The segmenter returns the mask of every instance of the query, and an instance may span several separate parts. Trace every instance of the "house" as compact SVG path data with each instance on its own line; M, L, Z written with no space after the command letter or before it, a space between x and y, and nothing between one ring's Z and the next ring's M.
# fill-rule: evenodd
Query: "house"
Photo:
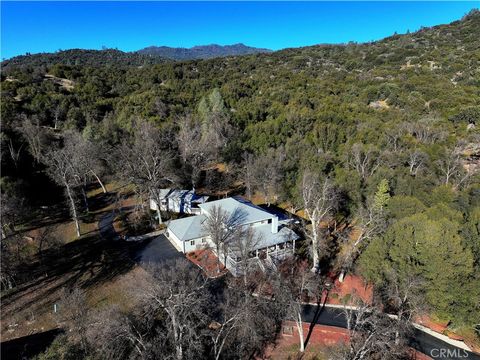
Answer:
M201 213L198 205L204 203L208 200L208 196L201 196L196 194L194 190L161 189L159 190L160 210L178 213L193 214ZM151 198L150 203L150 209L154 211L158 209L157 201Z
M167 227L166 236L178 251L186 253L208 247L215 251L215 247L205 229L205 223L214 207L218 207L230 214L237 212L242 212L240 227L252 227L258 241L251 245L249 261L263 269L268 268L275 268L274 262L292 254L295 249L295 242L299 238L297 234L286 226L287 220L279 220L278 216L267 211L241 198L227 198L220 200L199 204L200 213L194 216L170 221ZM241 275L240 265L243 260L240 255L232 247L228 251L227 256L223 254L216 254L220 260L233 275Z

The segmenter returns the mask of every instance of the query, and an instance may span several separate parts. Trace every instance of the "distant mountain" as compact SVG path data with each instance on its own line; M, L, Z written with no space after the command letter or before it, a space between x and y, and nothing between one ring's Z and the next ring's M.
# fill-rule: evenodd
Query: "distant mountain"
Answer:
M155 46L147 47L136 52L145 55L152 55L175 60L211 59L212 58L230 56L235 56L271 52L272 50L261 48L250 47L240 43L236 44L223 46L215 44L201 46L197 46L190 48L176 48L164 46L159 47Z

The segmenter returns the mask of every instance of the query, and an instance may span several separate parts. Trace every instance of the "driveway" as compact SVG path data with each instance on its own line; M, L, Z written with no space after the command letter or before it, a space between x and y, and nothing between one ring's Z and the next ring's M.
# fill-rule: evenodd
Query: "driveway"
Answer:
M98 225L99 231L102 236L103 237L108 240L117 240L120 238L119 237L115 230L113 226L113 222L116 216L115 211L111 211L101 217L98 223Z
M181 258L185 257L183 253L179 252L170 242L163 234L154 238L145 241L145 246L141 249L135 254L135 260L141 264L150 263L160 263L169 260Z
M443 341L429 334L418 329L414 329L414 332L409 340L409 345L422 353L434 358L434 359L451 360L457 360L461 359L470 360L480 360L480 355L459 348L453 345ZM311 323L313 322L319 324L344 328L348 327L347 326L345 315L342 309L325 307L322 311L318 313L318 307L314 305L303 305L302 314L303 321Z

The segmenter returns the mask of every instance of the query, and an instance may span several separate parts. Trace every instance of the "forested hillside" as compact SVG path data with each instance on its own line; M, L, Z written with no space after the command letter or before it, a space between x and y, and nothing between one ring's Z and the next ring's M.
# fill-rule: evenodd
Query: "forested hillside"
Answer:
M373 282L386 307L401 315L422 303L430 314L471 331L480 319L480 12L474 11L458 21L366 44L322 45L244 56L166 63L138 54L125 55L125 62L109 61L110 51L79 62L74 54L68 62L59 59L67 53L14 58L3 64L1 79L2 153L2 207L4 232L33 219L39 206L62 200L62 189L69 187L51 175L54 148L77 153L69 144L83 141L96 149L86 153L107 178L133 183L146 194L146 179L121 167L134 159L128 149L155 144L171 161L163 166L170 175L157 182L198 188L210 193L231 192L263 196L265 203L284 204L293 211L312 207L304 189L322 185L335 193L335 206L329 207L321 219L311 219L314 228L306 229L306 237L314 242L313 265L341 273L356 272ZM319 228L323 221L336 221L345 225L343 234ZM213 172L211 166L225 163L225 172ZM14 268L19 262L14 253L8 263ZM82 181L72 187L81 195ZM145 134L152 128L159 132L154 137ZM9 274L2 274L5 286Z
M113 66L140 66L165 62L166 59L156 56L152 56L135 52L125 52L113 49L95 50L72 49L68 50L61 50L55 53L45 53L21 55L9 59L2 62L2 67L3 71L8 73L10 68L34 68L39 72L46 72L48 67L55 65L80 66L98 67Z

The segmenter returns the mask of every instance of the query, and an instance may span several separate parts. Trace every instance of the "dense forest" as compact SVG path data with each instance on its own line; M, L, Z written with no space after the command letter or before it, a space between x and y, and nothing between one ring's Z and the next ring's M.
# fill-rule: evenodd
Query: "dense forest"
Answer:
M152 187L171 185L193 187L211 194L241 193L246 196L260 195L266 204L287 204L292 213L302 209L310 225L305 228L305 238L314 245L304 254L320 272L357 273L375 285L375 293L387 309L402 316L420 307L456 328L476 329L480 320L480 14L476 9L459 21L363 44L321 45L253 55L175 62L140 54L130 55L113 50L100 52L67 51L49 55L32 55L4 61L1 77L2 157L2 288L22 281L15 268L26 260L10 249L9 236L22 224L36 220L40 207L64 201L75 220L89 212L82 203L83 184L105 178L131 183L147 198ZM148 151L159 159L159 174L144 176L128 167ZM88 176L66 175L63 164L75 160L77 172ZM346 225L341 230L321 227L324 221ZM212 165L224 164L225 171L214 171ZM314 199L308 189L324 195ZM233 357L235 346L227 349ZM243 354L253 352L242 348Z

